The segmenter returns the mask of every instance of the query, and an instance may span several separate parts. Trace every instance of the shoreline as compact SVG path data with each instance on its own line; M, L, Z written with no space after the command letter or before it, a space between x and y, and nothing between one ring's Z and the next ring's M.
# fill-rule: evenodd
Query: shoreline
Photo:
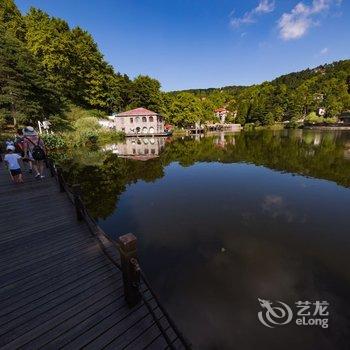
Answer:
M304 126L303 129L313 130L317 130L338 131L350 131L350 125L348 126L318 126L314 125L316 126Z

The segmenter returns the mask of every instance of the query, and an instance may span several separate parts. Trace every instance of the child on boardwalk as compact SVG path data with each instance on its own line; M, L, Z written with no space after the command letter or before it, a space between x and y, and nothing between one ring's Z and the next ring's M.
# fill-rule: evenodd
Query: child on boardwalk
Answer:
M4 158L5 163L7 166L10 172L11 178L12 179L14 183L22 183L23 181L22 173L19 161L22 157L18 154L14 153L15 149L15 147L11 145L8 145L6 149L7 152Z

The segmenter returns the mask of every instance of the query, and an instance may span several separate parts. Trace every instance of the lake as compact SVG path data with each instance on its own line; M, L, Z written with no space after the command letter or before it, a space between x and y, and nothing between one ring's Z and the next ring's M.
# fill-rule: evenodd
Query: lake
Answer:
M69 164L70 179L82 183L85 201L103 229L114 238L131 231L138 237L141 264L153 286L179 327L196 349L349 349L350 340L350 132L323 132L308 130L275 131L246 132L228 135L222 134L203 137L162 139L128 139L126 143L105 147L106 152L85 154Z

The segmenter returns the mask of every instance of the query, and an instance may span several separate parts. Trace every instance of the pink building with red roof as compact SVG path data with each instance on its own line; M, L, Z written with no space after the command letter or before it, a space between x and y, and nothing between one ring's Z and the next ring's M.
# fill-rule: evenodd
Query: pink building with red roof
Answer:
M225 108L219 108L215 110L214 113L217 118L219 118L221 124L224 124L226 120L226 118L229 113L229 111Z
M125 132L126 136L145 135L165 135L164 118L159 114L145 108L137 108L132 110L131 110L120 113L115 116L115 126L117 131Z

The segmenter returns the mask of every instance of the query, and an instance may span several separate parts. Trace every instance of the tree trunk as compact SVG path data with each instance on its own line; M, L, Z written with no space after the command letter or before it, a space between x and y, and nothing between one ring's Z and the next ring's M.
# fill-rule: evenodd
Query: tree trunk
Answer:
M11 110L11 114L13 119L13 124L15 128L17 125L16 114L16 110L14 105L12 102Z

